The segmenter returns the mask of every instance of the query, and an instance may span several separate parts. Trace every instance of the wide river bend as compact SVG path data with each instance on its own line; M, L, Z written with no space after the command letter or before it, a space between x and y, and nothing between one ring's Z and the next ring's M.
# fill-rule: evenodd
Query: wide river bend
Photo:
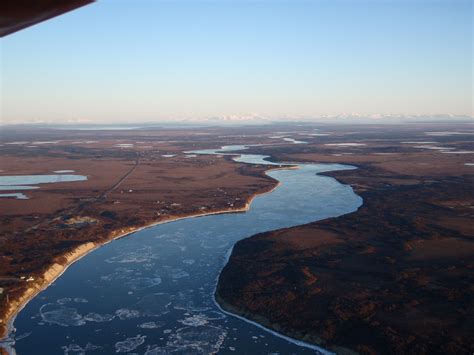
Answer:
M96 249L73 265L49 287L28 303L15 319L14 328L9 340L18 354L110 354L114 353L143 354L292 354L319 353L318 348L287 339L239 318L223 313L213 299L218 276L226 262L231 249L237 241L258 233L307 223L352 212L361 205L362 199L354 193L351 187L318 173L339 170L353 169L353 167L336 164L299 164L299 169L269 171L268 175L280 181L280 186L272 192L256 197L247 213L235 213L189 218L150 227ZM261 155L244 154L235 156L236 161L252 164L278 165L269 162ZM194 151L193 154L225 154L246 148L242 146L230 146L215 150Z

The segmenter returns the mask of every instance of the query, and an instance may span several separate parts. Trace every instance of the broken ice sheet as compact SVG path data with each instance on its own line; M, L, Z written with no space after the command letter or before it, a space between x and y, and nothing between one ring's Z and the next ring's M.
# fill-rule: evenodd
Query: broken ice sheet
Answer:
M65 355L73 354L76 355L85 355L87 351L92 351L97 350L102 348L91 343L87 343L85 347L81 347L80 345L73 343L67 346L63 346L61 347L63 350Z
M65 307L63 304L59 306L55 304L44 304L40 309L40 316L43 322L54 324L65 327L74 326L81 326L85 325L87 321L92 322L106 322L110 321L116 317L114 315L106 314L100 314L91 312L84 316L80 314L76 308L69 307Z
M84 320L92 322L108 322L114 319L115 317L114 315L108 314L100 314L92 312L84 316Z
M194 352L200 354L209 354L216 353L220 348L227 334L225 330L221 328L207 325L202 326L192 327L186 327L178 329L175 333L171 335L167 345L179 349L178 351Z
M63 307L45 311L49 305L48 304L40 307L40 314L43 321L49 323L54 324L65 327L72 326L81 326L87 323L83 318L77 311L77 309L68 307Z
M154 329L163 327L166 323L162 321L150 321L152 322L147 322L137 325L137 327L144 329Z
M150 247L144 247L136 250L123 253L106 259L106 262L111 263L142 263L149 262L156 258Z
M140 312L136 310L121 308L122 309L118 309L115 313L117 317L118 316L120 320L122 320L138 318L140 317Z
M177 321L184 325L191 326L198 326L205 325L209 322L208 321L205 316L201 315L194 315L192 316L184 318L186 319L179 320Z
M115 343L115 348L117 353L126 353L132 351L136 349L141 345L144 344L146 336L136 335L138 336L127 338L123 341L118 341L120 342Z
M131 288L131 289L136 291L145 289L153 287L159 285L162 281L160 277L156 277L152 278L148 277L138 277L140 278L135 278L128 280L125 284L126 286Z

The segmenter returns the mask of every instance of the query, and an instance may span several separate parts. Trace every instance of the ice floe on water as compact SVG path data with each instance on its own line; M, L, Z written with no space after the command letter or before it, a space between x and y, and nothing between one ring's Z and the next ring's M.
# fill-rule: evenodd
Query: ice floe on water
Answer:
M57 174L68 173L72 173L76 171L74 170L54 170L56 171L52 171Z
M464 163L464 165L469 166L474 166L474 163Z
M91 322L95 322L99 323L112 321L115 317L114 315L108 314L100 314L92 312L90 312L84 316L84 320Z
M87 303L88 301L87 299L83 298L73 298L66 297L58 299L56 301L57 304L63 305L70 302L81 303Z
M166 323L162 321L152 321L148 322L145 322L138 325L136 326L143 329L154 329L163 327Z
M73 343L66 346L62 346L62 350L64 351L64 355L74 354L75 355L84 355L89 351L93 351L101 349L103 347L88 343L83 347L75 343Z
M203 326L178 328L175 333L171 334L165 346L158 346L154 345L147 348L146 355L155 355L175 353L182 354L214 354L218 352L222 345L227 335L227 330L215 326L203 325Z
M121 267L117 267L113 273L107 274L100 276L101 281L123 280L127 280L132 277L135 272L133 269L129 268ZM111 262L106 260L106 262Z
M78 313L77 309L69 307L65 307L61 306L60 308L54 308L50 310L46 310L52 305L47 303L40 308L40 315L42 320L47 323L54 324L65 327L72 326L81 326L86 324L86 320Z
M150 247L144 247L134 251L126 252L120 254L106 259L106 263L141 263L148 262L156 258Z
M65 298L61 298L56 300L56 304L57 303L62 305L72 301L72 298L66 297Z
M109 314L100 314L92 312L87 313L85 316L79 313L77 309L73 307L67 307L65 304L74 302L79 303L86 303L87 300L80 298L70 299L72 298L61 298L63 299L58 299L56 303L47 303L40 307L40 316L43 323L53 324L65 327L74 326L82 326L86 324L86 322L94 322L98 323L103 322L108 322L114 319L116 316Z
M74 298L73 301L77 303L88 303L88 300L84 298Z
M171 335L167 344L169 345L185 351L196 351L196 353L209 354L216 353L220 348L227 334L226 330L218 327L207 325L191 327L181 328Z
M187 326L200 326L208 324L208 322L207 318L203 315L197 314L178 321L180 323Z
M120 341L116 343L115 344L115 348L117 353L127 353L132 351L136 349L143 344L144 344L146 336L137 335L134 337L127 338L123 341Z
M156 277L152 278L148 277L139 277L137 278L133 278L129 280L125 283L126 286L131 288L133 290L138 291L136 290L141 290L153 287L159 285L162 281L160 277Z
M176 154L163 154L162 157L168 158L176 156Z
M124 320L138 318L140 317L140 312L137 310L122 308L117 310L116 310L115 314L120 320Z
M170 354L170 350L165 347L153 346L148 346L147 350L145 353L145 355L166 355Z

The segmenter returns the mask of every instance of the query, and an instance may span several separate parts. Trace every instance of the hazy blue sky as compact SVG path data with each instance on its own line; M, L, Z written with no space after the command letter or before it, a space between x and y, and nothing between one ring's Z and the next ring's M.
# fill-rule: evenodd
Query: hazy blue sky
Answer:
M313 117L355 112L363 114L385 113L420 114L448 113L472 115L472 0L400 0L254 1L205 1L99 0L98 2L2 39L2 121L48 120L65 121L77 119L100 121L145 121L175 118L260 115L267 117Z

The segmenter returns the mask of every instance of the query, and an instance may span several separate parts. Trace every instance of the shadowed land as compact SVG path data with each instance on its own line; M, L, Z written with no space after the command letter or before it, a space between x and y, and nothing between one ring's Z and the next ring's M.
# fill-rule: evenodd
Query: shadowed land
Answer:
M285 149L261 148L276 161L341 162L357 165L360 169L329 173L340 181L351 185L364 200L363 206L352 214L296 227L256 235L237 243L228 263L220 276L216 297L219 303L226 309L256 321L285 334L343 353L356 352L366 354L467 354L473 351L472 334L474 314L473 292L474 276L474 231L473 227L474 205L474 166L468 165L472 158L470 154L444 154L429 148L412 148L420 145L449 147L465 151L473 150L471 135L437 136L438 143L404 143L406 135L392 127L385 129L369 129L382 131L378 135L358 127L358 133L337 141L347 145L295 146ZM415 130L410 140L427 141L426 134Z

